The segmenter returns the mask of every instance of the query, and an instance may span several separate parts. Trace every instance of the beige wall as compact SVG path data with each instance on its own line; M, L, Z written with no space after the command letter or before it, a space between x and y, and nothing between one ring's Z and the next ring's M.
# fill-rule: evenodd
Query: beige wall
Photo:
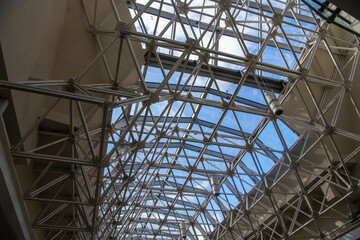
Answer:
M34 1L12 0L2 0L0 3L0 39L2 47L9 81L27 81L29 77L48 78L50 77L56 51L58 43L59 35L62 29L64 17L68 0L40 0ZM22 136L31 125L37 118L42 108L43 97L38 95L21 93L13 90L13 100L16 111L16 116L20 126L10 126L14 128L19 127ZM30 166L26 165L17 165L18 179L24 191L33 180L35 176ZM41 209L40 204L32 202L27 203L29 213L32 220ZM30 141L28 141L26 147L34 147L37 143L37 134L33 134ZM35 231L39 239L43 238L44 236L42 231ZM27 104L32 104L30 109Z
M9 81L27 81L29 77L50 78L51 73L59 38L62 28L68 0L40 0L34 1L12 0L4 0L0 2L0 40L2 45ZM13 91L14 101L18 119L28 119L22 122L19 127L22 134L26 131L38 116L41 109L43 100L41 96L32 94L31 95ZM24 104L25 102L35 107L30 108ZM29 141L28 144L36 143L35 138L34 141Z

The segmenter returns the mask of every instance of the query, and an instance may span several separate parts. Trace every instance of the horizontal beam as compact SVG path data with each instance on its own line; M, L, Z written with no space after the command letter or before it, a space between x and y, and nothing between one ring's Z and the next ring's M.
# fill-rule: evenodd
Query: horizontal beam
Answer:
M282 9L275 7L270 8L270 6L261 3L257 3L253 1L249 1L249 4L250 8L259 9L259 6L263 12L272 13L272 10L273 8L276 14L281 14L283 13L283 9ZM301 21L309 23L315 24L314 19L314 18L301 14L295 13L296 18ZM287 11L284 16L294 19L294 17L291 12ZM231 2L235 3L238 1L234 0Z
M201 64L198 74L200 76L211 78L211 74L209 73L208 66L210 67L214 75L215 79L235 84L239 83L241 79L243 74L238 70L231 69L212 65ZM264 89L272 90L276 93L280 93L284 87L286 82L282 80L279 80L261 76L256 76L259 82L260 86ZM162 66L166 69L170 70L175 65L178 60L178 57L162 53L158 53ZM183 71L186 73L191 74L197 65L197 60L189 60L185 65L185 61L182 61L178 68L178 71ZM244 85L249 87L258 88L258 86L254 76L250 74L245 81ZM152 67L161 68L155 55L152 52L147 64Z
M78 159L65 157L49 155L32 153L20 152L18 153L12 153L12 156L18 158L27 158L37 160L51 161L55 162L72 164L76 164L90 166L98 167L102 167L106 166L105 164L101 164L94 162L87 161Z
M199 20L189 19L184 17L180 17L182 23L186 25L190 25L194 28L199 28L203 30L208 29L209 32L217 31L219 33L225 29L222 27L217 27L216 29L212 26L208 28L208 23L197 21ZM255 36L247 34L242 34L243 40L258 43L262 42L266 39ZM172 13L162 10L160 13L160 17L169 20L173 19L175 15ZM149 7L145 10L145 13L155 16L159 16L158 15L159 10L155 8ZM235 38L236 36L232 30L229 28L224 31L223 35L226 36ZM282 43L277 43L280 49L285 50L291 51L290 47L286 44ZM313 23L313 19L309 17L300 15L301 14L296 14L298 19L306 19L307 21L311 20ZM276 47L275 41L269 40L267 45L272 47ZM269 6L261 4L263 6L262 10L269 12L271 11ZM139 11L144 10L144 5L137 3L137 7ZM294 46L293 48L295 52L301 52L301 48ZM257 3L251 2L251 8L257 8ZM275 8L275 13L281 13L282 11L281 9ZM288 17L294 18L288 11L285 15ZM133 5L128 0L128 6L133 9ZM180 23L179 18L175 17L176 21Z
M180 84L178 87L177 84L169 84L169 85L172 90L176 88L177 87L181 90L183 87L183 91L187 91L191 90L191 92L199 92L204 93L202 92L208 91L208 93L218 96L222 95L221 96L226 99L230 99L233 95L225 92L220 92L217 90L210 88L211 89L206 89L206 87L198 86L184 85ZM266 105L257 102L241 97L236 96L235 101L236 102L247 105L252 107L261 109L262 110L266 110L268 109ZM148 88L153 89L157 89L160 85L160 83L152 82L146 82ZM165 85L164 89L168 89L168 85Z
M148 183L144 182L139 182L139 184L142 184L144 189L150 189L155 188L161 191L178 191L178 189L183 189L183 192L193 192L195 191L197 193L207 195L211 192L203 188L194 187L177 183L167 180L168 181L160 180L155 180L150 186ZM172 169L172 165L164 164L155 164L155 166L153 167L160 168ZM132 187L136 187L138 183L131 182L127 184L130 188ZM139 167L140 165L136 163L131 165L135 165ZM129 168L125 167L125 170L129 170ZM226 172L222 172L223 175ZM181 167L182 166L178 165L178 164L176 165ZM167 188L167 187L171 187L172 188ZM156 187L159 186L161 187Z
M153 164L152 167L158 169L173 169L180 170L186 172L187 172L190 170L192 170L194 174L205 176L208 174L213 175L215 174L220 175L225 175L226 173L225 171L215 170L202 169L192 168L191 169L187 167L183 166L179 164L171 164L163 163L161 164ZM128 171L132 168L138 169L136 168L144 169L145 167L145 165L140 166L140 164L136 163L131 164L133 165L128 165L124 168L126 172L127 171Z
M42 198L36 197L32 197L24 196L24 200L36 201L48 203L58 203L74 205L83 205L92 206L95 204L91 202L79 201L68 200L60 199Z
M31 226L37 229L54 230L69 231L84 232L89 232L93 230L87 228L73 227L69 226L51 225L45 225L35 224Z
M202 127L206 127L212 129L215 127L215 123L211 123L211 122L200 119L196 120L190 117L180 117L182 118L175 117L175 119L162 117L161 118L159 122L164 122L164 121L168 122L172 121L178 123L199 123ZM241 138L249 138L251 135L248 133L238 130L224 126L219 126L217 131L220 131L234 135L235 135ZM258 144L259 148L264 151L264 152L268 157L274 161L278 160L278 157L265 145L258 139L256 139L256 144ZM116 128L120 128L124 126L126 126L126 122L124 120L123 122L119 121L121 122L116 124ZM141 116L136 120L140 123L144 122L144 118L145 117ZM152 122L152 118L146 118L147 123L148 122ZM133 116L130 116L129 119L133 119ZM154 117L156 122L157 118L158 117Z
M197 146L186 143L172 142L168 144L161 142L157 144L158 148L161 148L166 144L167 148L183 148L192 151L197 152L201 152L202 148ZM224 153L223 154L219 152L208 149L204 150L204 154L222 159L226 160L227 161L232 161L236 158L235 157ZM255 177L259 175L258 173L253 170L249 168L243 163L240 161L239 165L250 178L251 178L256 184L259 180ZM189 168L181 166L169 165L159 164L155 164L152 166L159 168L165 167L169 169L176 169L185 171L189 171L190 169ZM209 170L195 169L191 169L195 172L199 171L208 172L212 172ZM151 148L152 144L150 143L145 145L145 148ZM217 171L214 173L222 173L221 171Z
M2 80L0 80L0 88L5 88L33 93L62 98L73 100L86 102L94 104L106 104L105 100L97 97L78 94L69 92L56 90L45 88L37 87L22 83L22 84L14 82L10 82Z

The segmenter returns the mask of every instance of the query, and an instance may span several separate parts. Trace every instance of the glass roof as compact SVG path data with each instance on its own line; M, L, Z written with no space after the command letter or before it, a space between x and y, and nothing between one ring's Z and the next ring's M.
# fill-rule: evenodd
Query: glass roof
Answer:
M239 204L243 204L244 198L275 165L282 161L285 152L292 147L298 138L297 134L273 114L264 96L269 92L274 92L277 96L281 95L292 70L296 68L301 52L315 28L313 15L306 6L297 1L290 4L284 1L127 1L137 32L132 40L141 42L144 53L144 63L139 71L139 85L132 88L145 94L152 93L154 98L115 109L112 116L113 130L108 148L112 157L111 164L105 171L105 176L109 178L123 176L114 184L111 180L103 182L105 191L115 191L106 201L117 201L120 207L114 207L112 217L118 224L112 230L114 236L130 239L176 239L181 236L180 223L185 222L185 231L188 239L207 239L214 230ZM219 194L213 192L212 176L216 178ZM105 205L99 213L109 211Z
M358 36L320 18L304 0L191 0L109 1L83 0L69 2L57 50L46 54L55 55L51 79L30 78L20 82L0 80L0 87L23 92L12 94L5 120L13 144L10 149L12 157L26 163L19 167L24 200L36 203L30 212L32 227L41 238L54 239L221 239L331 239L360 224L359 183L360 124L355 124L360 118L357 69L360 52ZM356 28L360 23L341 11L341 19L345 18ZM338 11L327 5L327 14ZM10 121L17 118L20 130ZM42 95L33 98L31 94ZM17 54L8 59L16 59Z

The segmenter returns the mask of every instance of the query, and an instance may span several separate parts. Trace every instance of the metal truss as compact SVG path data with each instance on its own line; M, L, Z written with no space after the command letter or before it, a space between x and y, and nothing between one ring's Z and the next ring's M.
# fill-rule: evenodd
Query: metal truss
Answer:
M359 204L355 201L359 188L359 175L357 161L360 149L360 132L358 127L350 124L346 119L358 124L360 115L358 92L359 82L356 78L359 54L359 38L343 32L320 19L300 1L269 1L261 0L239 1L218 0L208 1L116 1L83 0L82 5L90 37L94 38L99 48L98 55L75 77L66 80L32 79L20 82L0 82L0 87L43 95L49 100L48 106L17 143L12 146L12 154L15 159L30 159L37 174L24 194L24 200L42 203L42 209L33 222L33 228L46 230L47 239L180 239L184 234L189 239L330 239L346 228L357 223ZM101 64L105 67L108 78L89 83L87 79L93 67ZM275 92L284 111L282 115L275 115L265 97L268 92ZM23 146L35 132L38 136L38 144L31 148ZM125 53L133 64L124 74L122 66ZM59 107L68 120L56 122L55 114L59 112ZM135 73L133 84L125 83L131 72ZM125 10L131 13L130 19L119 12Z

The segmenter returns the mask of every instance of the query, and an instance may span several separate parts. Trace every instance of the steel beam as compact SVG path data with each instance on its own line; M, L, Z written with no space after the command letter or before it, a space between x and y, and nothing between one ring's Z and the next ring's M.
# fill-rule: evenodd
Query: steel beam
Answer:
M183 17L180 17L182 23L192 26L194 28L199 28L202 30L209 29L207 30L211 32L216 31L219 33L225 31L222 35L235 38L236 36L232 30L228 28L224 31L223 27L217 27L216 29L212 26L208 27L208 23ZM168 20L172 20L175 16L174 14L163 10L159 13L159 10L151 7L148 7L144 12L153 16L160 16L160 17ZM257 37L256 36L247 34L243 34L242 36L244 40L256 43L260 43L265 39ZM313 19L304 15L296 14L299 20L303 20L305 19L313 24ZM290 51L289 46L283 43L277 43L281 50L286 50ZM271 12L270 7L264 4L260 4L262 10L266 12ZM251 1L250 2L250 8L258 8L257 4ZM276 47L275 43L271 39L267 44L272 47ZM142 10L144 9L144 5L137 3L137 9ZM297 52L301 52L302 49L299 46L294 49ZM128 6L133 9L134 7L132 3L128 0ZM276 13L281 13L282 10L278 8L274 8ZM287 16L293 18L293 17L290 13L286 13ZM178 23L180 18L175 18Z
M238 70L231 69L213 65L209 65L214 75L215 79L235 84L238 84L243 75L243 73ZM286 83L285 81L259 76L255 77L259 80L260 86L264 89L270 89L277 93L280 93L284 87ZM162 66L166 69L171 69L178 60L178 57L162 53L158 53L161 61ZM183 71L186 73L191 74L196 66L198 61L194 60L190 60L185 63L183 60L178 68L178 71ZM245 81L244 85L249 87L258 88L258 85L253 75L249 74ZM199 76L207 77L210 78L211 76L209 72L207 64L202 64L198 73ZM149 59L147 64L152 67L161 68L155 56L152 52ZM238 98L237 101L242 100Z

